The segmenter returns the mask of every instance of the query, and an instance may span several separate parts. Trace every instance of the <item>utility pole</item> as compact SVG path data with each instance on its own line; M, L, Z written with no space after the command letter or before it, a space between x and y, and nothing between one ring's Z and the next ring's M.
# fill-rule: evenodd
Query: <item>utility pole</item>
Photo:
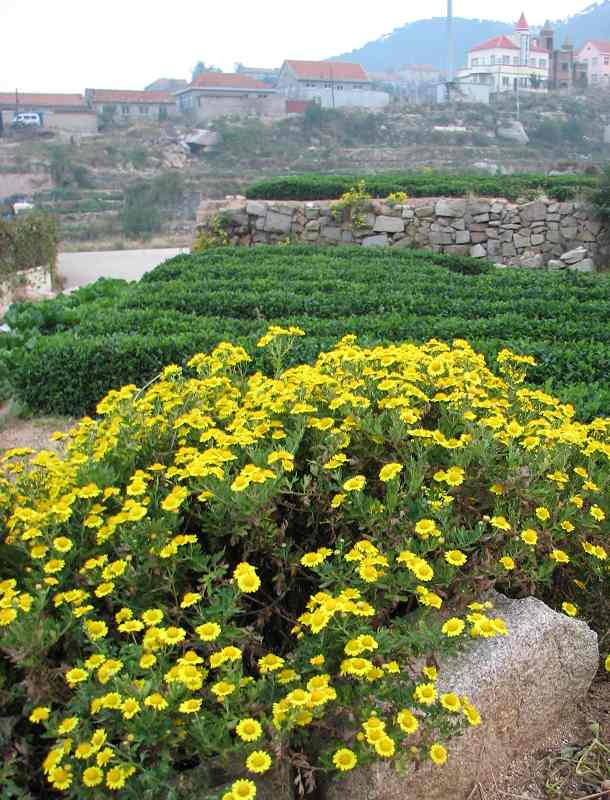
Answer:
M447 55L447 77L449 82L453 81L454 75L454 43L453 20L453 0L447 0L447 44L448 48Z

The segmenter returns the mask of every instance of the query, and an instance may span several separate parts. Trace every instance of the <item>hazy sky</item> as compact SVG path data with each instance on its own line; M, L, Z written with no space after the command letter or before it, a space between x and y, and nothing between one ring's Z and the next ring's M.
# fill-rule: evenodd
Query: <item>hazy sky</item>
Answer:
M410 21L445 14L446 0L385 0L375 3L352 0L143 0L0 0L0 90L83 92L84 88L141 88L159 77L187 78L198 59L231 71L236 60L252 66L280 66L283 58L320 59L354 49ZM515 22L527 0L454 0L454 15ZM546 18L561 19L589 7L592 0L532 0L523 8L531 25L542 24Z

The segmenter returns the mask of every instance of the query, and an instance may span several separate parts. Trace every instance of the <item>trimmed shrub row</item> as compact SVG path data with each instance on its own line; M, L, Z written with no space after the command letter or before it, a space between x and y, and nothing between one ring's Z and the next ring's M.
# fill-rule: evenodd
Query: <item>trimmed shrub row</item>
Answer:
M358 335L363 343L463 338L492 360L504 346L537 357L538 365L529 369L530 380L575 401L584 416L610 412L610 388L605 384L610 370L610 280L609 276L500 270L474 260L420 252L291 246L282 248L224 249L171 259L134 284L103 280L70 295L34 305L26 303L14 307L6 318L14 333L5 339L14 389L19 399L38 411L71 414L90 413L101 395L126 383L144 384L169 362L181 363L198 351L207 350L226 339L256 352L253 368L266 367L265 354L254 346L269 324L298 324L308 335L296 342L290 356L294 363L313 360L320 348L327 348L348 332Z
M313 173L304 175L286 176L258 181L246 189L246 196L251 199L288 200L310 200L337 199L360 181L364 180L367 193L374 197L383 198L394 192L404 192L413 197L464 196L470 193L482 196L502 197L512 200L522 197L530 197L541 191L560 201L572 199L584 191L595 189L598 184L598 177L583 174L575 175L548 176L541 174L524 174L494 177L471 175L452 175L432 173L359 175L325 175Z

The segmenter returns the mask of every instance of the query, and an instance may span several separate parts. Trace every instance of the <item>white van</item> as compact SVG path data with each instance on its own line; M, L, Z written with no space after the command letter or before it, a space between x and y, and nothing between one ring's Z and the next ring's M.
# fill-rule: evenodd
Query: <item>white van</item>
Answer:
M40 113L36 112L18 112L13 115L12 125L15 127L42 127L42 117Z

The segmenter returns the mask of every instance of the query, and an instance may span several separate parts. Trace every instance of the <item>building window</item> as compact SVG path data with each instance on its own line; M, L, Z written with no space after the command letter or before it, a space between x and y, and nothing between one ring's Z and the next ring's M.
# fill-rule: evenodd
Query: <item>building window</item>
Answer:
M506 55L502 56L502 64L507 65L511 64L510 63L510 56Z
M519 79L519 85L523 88L527 88L529 83L528 79L527 77L523 77Z
M335 88L338 90L343 90L344 88L345 87L341 84L337 84Z
M564 71L564 72L569 70L569 64L566 62L562 62L561 65L561 70Z
M596 57L592 59L592 66L598 66L598 61L600 60Z
M477 58L473 58L471 63L473 67L474 66L478 66L479 64L479 59Z
M493 54L490 58L490 65L495 65L496 61L496 59L494 55Z
M149 107L146 105L141 105L139 108L140 113L143 114L148 114L149 112Z
M529 59L529 65L535 67L536 65L536 59L532 57L532 58Z
M506 76L502 78L502 85L505 87L509 87L510 85L510 78Z
M599 75L597 74L592 74L592 82L595 83L599 82Z
M325 83L324 84L324 88L332 88L332 84L329 82Z
M604 55L603 60L604 65L609 65L610 63L610 58L609 56L605 56Z
M128 105L122 105L121 108L122 114L129 114L130 112L130 106Z
M545 69L547 68L547 63L546 59L541 59L540 58L539 63L540 68Z
M518 66L520 62L519 61L519 57L515 56L513 58L513 64L514 66Z

